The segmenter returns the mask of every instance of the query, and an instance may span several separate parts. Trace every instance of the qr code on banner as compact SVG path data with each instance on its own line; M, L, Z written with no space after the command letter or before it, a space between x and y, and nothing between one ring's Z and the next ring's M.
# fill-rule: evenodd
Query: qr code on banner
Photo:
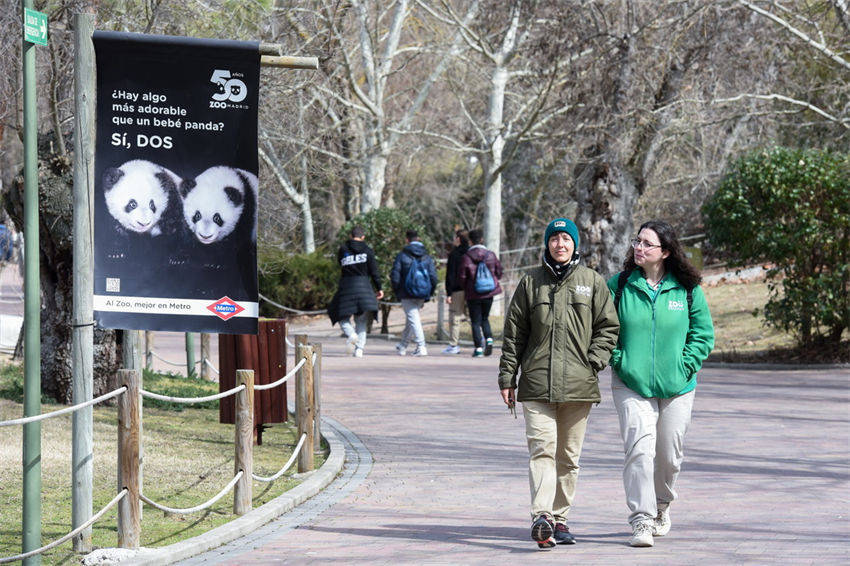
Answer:
M120 278L106 278L106 292L120 292Z

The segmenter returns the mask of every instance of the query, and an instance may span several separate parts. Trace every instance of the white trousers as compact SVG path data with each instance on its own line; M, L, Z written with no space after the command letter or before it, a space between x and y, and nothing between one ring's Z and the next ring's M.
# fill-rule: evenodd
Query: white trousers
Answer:
M339 322L341 329L348 338L354 342L356 347L362 350L365 347L367 331L368 317L373 314L370 312L365 312L358 315L353 315L354 325L350 322L352 317L348 317Z
M420 310L423 306L425 301L422 299L415 299L407 298L400 301L404 312L406 321L404 330L402 331L400 343L404 348L412 341L419 347L425 347L425 339L420 317Z
M579 461L591 405L589 402L568 402L556 403L525 401L523 407L529 456L529 480L531 495L531 513L532 519L544 514L557 522L565 522L575 494L579 471Z
M683 449L684 438L690 423L695 390L669 399L645 398L625 386L616 375L612 375L612 395L618 414L625 455L623 478L627 503L630 512L629 524L655 519L659 510L664 510L678 497L674 487L681 468L684 454Z

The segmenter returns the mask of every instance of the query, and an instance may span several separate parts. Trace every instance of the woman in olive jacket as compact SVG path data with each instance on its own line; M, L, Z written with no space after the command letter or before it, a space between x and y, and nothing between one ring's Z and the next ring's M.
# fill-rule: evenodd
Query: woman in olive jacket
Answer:
M690 422L697 372L713 347L714 339L713 325L705 297L699 285L702 276L689 262L670 225L660 221L650 221L642 225L626 256L623 275L616 275L607 282L617 307L621 326L618 344L611 358L613 400L618 413L625 454L623 477L632 533L631 546L653 546L653 536L665 536L671 527L669 505L678 496L674 489L683 458L683 440Z
M531 494L532 537L541 549L576 542L565 523L574 496L579 470L579 459L591 404L600 402L597 374L606 366L617 339L618 322L611 298L603 278L595 272L579 264L578 246L580 241L577 227L570 219L558 218L550 223L545 232L542 265L531 270L520 281L506 314L499 371L499 385L503 401L512 408L516 399L522 402L529 453L529 475Z

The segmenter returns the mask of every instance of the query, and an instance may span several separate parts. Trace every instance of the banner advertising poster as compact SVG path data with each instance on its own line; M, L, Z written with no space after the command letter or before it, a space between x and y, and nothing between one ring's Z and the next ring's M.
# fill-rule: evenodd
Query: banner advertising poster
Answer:
M257 262L258 154L257 147L260 56L259 43L96 31L93 37L97 64L97 117L94 206L94 319L105 328L244 334L257 334L258 300Z

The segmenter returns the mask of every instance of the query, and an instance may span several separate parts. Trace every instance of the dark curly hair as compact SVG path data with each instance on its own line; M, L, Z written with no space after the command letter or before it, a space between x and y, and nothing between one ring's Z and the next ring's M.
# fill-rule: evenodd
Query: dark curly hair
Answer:
M664 260L664 268L666 272L672 273L685 288L690 290L699 285L702 279L701 274L689 261L671 225L663 221L655 220L650 220L641 225L638 232L644 229L651 229L658 235L662 250L666 250L670 253ZM634 248L629 247L623 265L625 271L630 272L638 267L634 260Z

